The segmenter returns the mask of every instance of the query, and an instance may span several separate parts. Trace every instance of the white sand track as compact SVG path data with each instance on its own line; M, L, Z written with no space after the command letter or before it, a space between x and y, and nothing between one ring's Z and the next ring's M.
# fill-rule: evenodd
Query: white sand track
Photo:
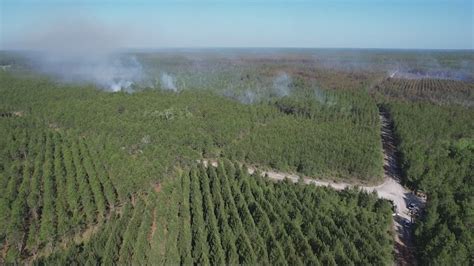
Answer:
M335 182L319 180L307 177L302 177L305 184L313 184L317 186L325 186L330 187L336 190L342 190L346 188L357 187L364 191L371 192L375 191L379 197L393 201L397 208L399 215L400 216L408 221L410 219L408 205L411 203L420 204L421 200L410 191L405 188L393 178L386 177L382 184L374 186L367 186L357 185L341 182ZM299 175L272 170L267 171L259 169L261 176L266 176L272 180L281 181L286 178L295 183L299 181L300 177ZM217 167L217 161L213 160L204 160L203 162L206 166L210 163L212 166ZM253 174L257 169L253 167L248 167L248 173Z
M336 182L328 181L307 177L301 177L295 174L288 173L272 170L260 170L261 176L266 176L272 180L281 181L287 178L293 182L297 182L302 178L302 182L319 186L325 186L330 187L336 190L341 190L352 187L357 187L362 190L369 192L376 192L379 198L387 199L392 201L396 208L397 212L394 216L395 245L396 265L412 265L416 263L413 254L412 235L412 229L407 226L411 220L409 206L413 204L421 209L424 205L424 200L400 184L400 172L394 137L393 124L387 111L380 109L381 131L381 135L383 147L384 161L384 182L378 185L374 186L357 185L341 182ZM205 159L201 161L206 165L210 165L217 167L217 161ZM247 167L247 171L252 174L256 171L256 167Z

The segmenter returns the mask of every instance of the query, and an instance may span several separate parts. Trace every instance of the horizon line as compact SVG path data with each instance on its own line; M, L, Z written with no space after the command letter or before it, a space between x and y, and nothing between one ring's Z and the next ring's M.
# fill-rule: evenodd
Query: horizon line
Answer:
M474 51L474 48L393 48L371 47L328 47L288 46L229 46L196 46L158 47L145 47L132 46L128 47L121 47L110 49L119 51L122 50L179 50L207 50L220 49L224 50L227 49L258 50L290 50L294 49L309 50L387 50L410 51ZM37 51L41 51L41 49L12 48L0 48L0 51L5 52Z

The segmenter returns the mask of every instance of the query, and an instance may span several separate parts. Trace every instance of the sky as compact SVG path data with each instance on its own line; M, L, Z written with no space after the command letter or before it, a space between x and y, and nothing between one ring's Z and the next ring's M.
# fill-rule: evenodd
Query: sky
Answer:
M474 49L474 0L273 0L177 0L173 1L119 0L0 0L0 49L33 49L45 39L53 40L71 38L77 43L87 43L101 38L123 48L184 48L229 47L294 47L317 48L386 48L409 49Z

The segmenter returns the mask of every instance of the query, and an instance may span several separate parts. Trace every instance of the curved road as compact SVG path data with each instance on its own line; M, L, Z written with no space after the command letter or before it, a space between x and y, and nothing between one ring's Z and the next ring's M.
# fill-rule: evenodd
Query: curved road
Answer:
M422 208L425 201L400 184L399 165L399 160L397 156L393 128L393 124L387 111L381 108L379 113L381 121L381 135L383 147L384 159L384 182L376 186L365 186L357 185L361 189L368 192L375 191L380 198L391 200L397 208L394 217L395 245L396 265L411 265L416 264L413 252L411 220L409 207L411 203L418 208ZM262 176L266 176L270 179L280 181L287 178L293 182L297 182L302 178L305 184L313 184L319 186L327 186L337 190L342 190L356 185L343 182L335 182L319 180L307 177L302 177L294 174L270 170L266 171L259 170ZM217 167L217 161L213 160L205 160L201 161L206 165L210 164ZM248 173L253 174L257 169L253 167L248 167Z

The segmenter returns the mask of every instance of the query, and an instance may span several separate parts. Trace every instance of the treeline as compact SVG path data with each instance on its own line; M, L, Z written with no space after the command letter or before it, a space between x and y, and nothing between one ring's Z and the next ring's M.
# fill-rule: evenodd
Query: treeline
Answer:
M474 240L474 232L472 228L474 221L473 211L474 183L473 175L474 171L474 113L472 109L455 106L439 106L423 103L414 104L400 103L393 103L388 106L394 119L396 132L400 141L400 148L404 180L408 186L426 193L428 197L425 211L416 223L415 238L421 264L432 265L471 265L473 260Z
M272 182L256 173L251 176L236 163L227 161L219 163L218 168L196 165L176 178L172 178L144 198L136 198L134 205L127 202L120 214L108 221L101 232L93 236L88 243L78 245L40 260L46 264L88 263L95 264L127 264L131 263L157 265L188 265L192 264L215 265L229 264L298 265L335 265L388 264L392 263L391 206L388 201L377 199L376 195L352 190L337 192L331 189L288 182Z
M99 224L105 221L111 210L115 208L119 196L105 166L99 156L100 150L85 139L71 132L53 130L20 118L2 121L0 128L1 135L0 146L0 245L5 252L5 262L14 262L55 248L65 241L74 237L93 225Z

